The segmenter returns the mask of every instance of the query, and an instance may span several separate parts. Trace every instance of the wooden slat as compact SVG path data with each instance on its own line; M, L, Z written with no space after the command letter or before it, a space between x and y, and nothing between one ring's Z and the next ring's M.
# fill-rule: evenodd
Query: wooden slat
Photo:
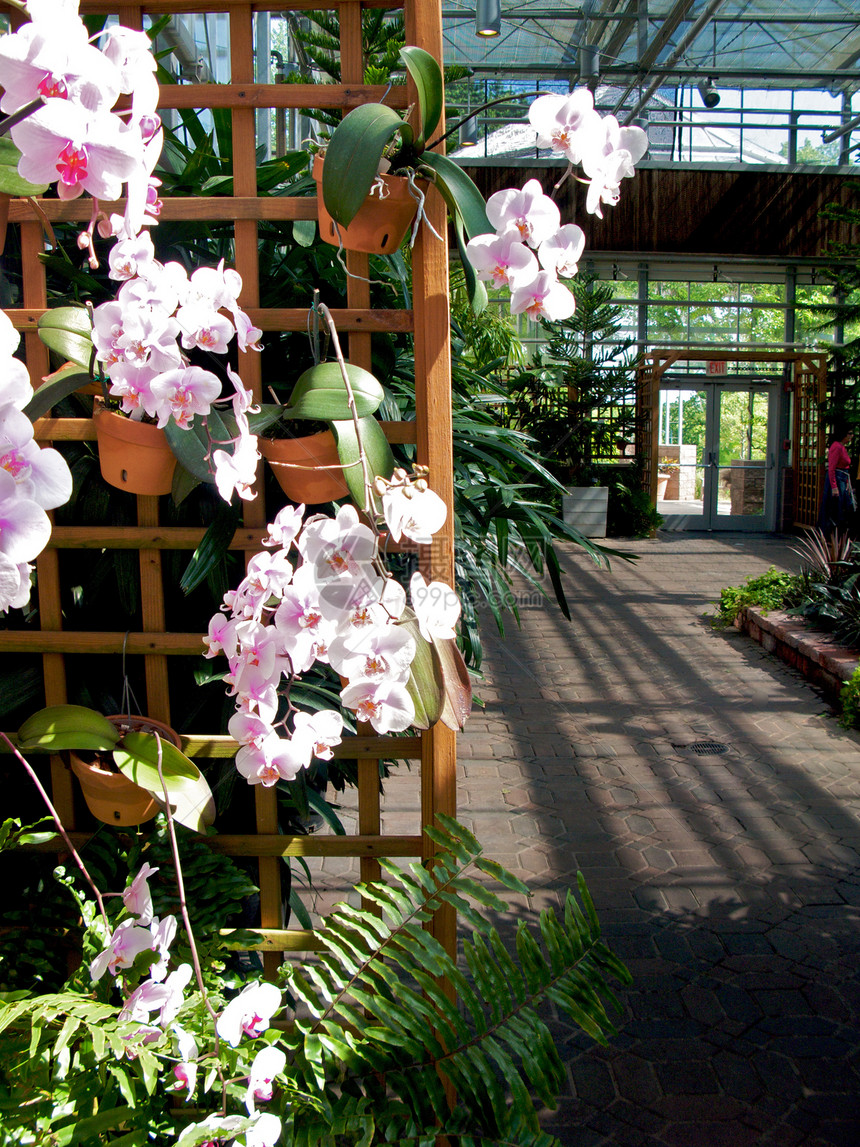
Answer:
M205 535L204 527L128 527L118 528L86 527L54 527L49 547L63 549L133 549L144 548L162 550L194 550ZM235 534L228 548L232 550L243 550L254 547L260 548L265 531L239 529Z
M168 221L193 221L232 222L239 219L282 221L300 219L317 220L316 198L280 196L258 198L250 196L193 197L164 197L160 219ZM37 209L29 199L13 199L10 204L10 222L38 221L43 213L51 222L88 222L92 209L89 199L62 200L35 198ZM125 209L125 199L100 204L105 212L123 214Z
M139 554L142 623L145 632L161 637L166 627L161 555L159 549L140 549ZM157 720L170 724L170 706L167 659L161 652L147 654L145 659L146 705L145 712ZM142 496L137 498L138 508L138 525L144 527L157 527L159 510L159 499L155 496Z
M205 4L197 0L148 0L142 7L143 12L150 14L170 14L197 13L203 10L212 13L230 12L236 8L236 0L205 0ZM370 9L396 10L403 7L405 0L290 0L287 9L297 11L332 10L344 4L352 4ZM116 0L81 0L80 8L81 14L114 14L117 7ZM282 11L286 6L273 0L256 0L249 6L253 12Z
M58 441L95 441L96 435L91 419L57 418L41 418L35 422L35 437L39 442ZM413 421L402 422L382 421L380 424L389 442L403 444L414 444L417 440L417 424ZM255 539L250 539L251 544L256 544Z
M42 630L2 630L0 634L0 651L5 653L38 652L58 653L111 654L122 653L125 639L127 654L140 655L164 654L169 656L199 654L202 650L201 634L183 633L154 633L138 632L126 634L121 632L71 631L54 632Z
M339 331L353 331L408 333L413 329L412 313L407 311L366 310L353 308L331 311ZM308 310L304 308L264 309L250 305L247 309L253 323L265 331L306 331ZM11 308L6 312L16 329L26 332L35 330L38 321L46 308ZM244 379L247 372L247 357L243 356L239 364ZM48 371L46 366L37 377L37 382Z
M454 585L453 479L453 440L450 353L449 277L446 209L439 193L431 187L426 200L427 217L442 240L432 235L427 227L420 228L413 255L413 303L415 315L415 339L416 405L418 429L418 461L430 467L430 483L449 508L447 520L423 555L421 565L425 575ZM421 785L421 824L433 824L438 813L456 816L456 735L440 723L423 734ZM443 58L440 5L413 0L405 9L407 42L421 46L437 59ZM456 911L444 904L434 915L429 929L450 955L456 960L457 942ZM431 862L437 846L425 835L424 859ZM453 985L446 983L443 989L454 999ZM444 120L438 128L444 134Z
M422 838L417 835L366 836L330 835L287 836L282 834L247 835L243 834L218 834L200 839L214 851L234 857L261 857L266 860L275 861L282 857L349 857L364 856L387 857L417 857L421 854ZM51 841L26 847L36 852L54 852L64 850L65 844L59 837ZM92 833L73 831L68 834L75 847L86 846L92 839Z
M422 752L420 736L394 737L374 734L347 736L341 744L333 748L334 759L380 760L419 760ZM182 751L190 757L205 759L232 758L235 754L239 744L234 739L226 735L180 735ZM4 743L0 742L0 757L9 752Z
M324 950L324 944L313 931L304 929L241 929L242 940L231 940L237 929L221 929L219 933L221 941L226 948L234 950L277 951L279 952L316 951ZM256 938L249 940L249 933Z
M384 96L387 105L404 110L409 105L405 85L394 85L386 94L387 86L355 84L261 84L250 82L243 84L235 80L232 84L202 84L166 86L160 90L158 107L163 108L185 109L233 108L342 108L348 110L369 102L381 102Z
M370 734L348 736L332 750L335 759L379 759L398 760L421 759L421 738L417 736L396 737ZM239 744L227 735L181 735L182 750L191 757L212 758L233 757Z

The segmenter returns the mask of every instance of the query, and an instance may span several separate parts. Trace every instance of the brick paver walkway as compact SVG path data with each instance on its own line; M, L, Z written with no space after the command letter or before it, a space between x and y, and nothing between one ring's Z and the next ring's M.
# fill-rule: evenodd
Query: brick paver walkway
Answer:
M558 903L580 868L586 877L607 936L634 976L611 1048L599 1049L560 1023L558 1036L569 1071L570 1091L544 1123L569 1147L725 1147L860 1144L860 1089L858 1047L860 924L859 738L841 729L817 693L796 674L735 631L714 632L701 617L721 588L774 565L798 568L785 540L768 537L664 534L653 540L617 544L639 562L614 561L609 574L572 547L563 562L574 620L568 624L553 606L525 603L520 631L513 624L501 641L488 618L484 627L486 682L477 690L486 703L461 738L460 813L493 855L523 876L534 890L533 910ZM697 756L686 747L701 740L727 745L724 755ZM386 804L393 812L403 778L392 779Z
M860 737L841 729L829 708L799 675L736 631L716 632L702 617L721 589L769 567L798 568L787 539L748 535L664 534L653 540L612 543L640 560L600 570L575 546L562 558L573 621L523 587L520 630L512 622L503 641L488 614L483 624L486 681L476 689L483 700L460 739L459 815L495 857L522 876L534 891L530 909L519 907L499 926L509 937L518 918L561 903L579 868L586 876L607 938L634 975L610 1048L601 1050L565 1023L554 1027L570 1083L555 1112L545 1112L545 1125L568 1147L811 1147L860 1145L860 1042L858 1036L860 941ZM403 767L386 780L383 825L387 832L420 830L417 772ZM317 912L351 892L358 866L346 858L327 861L314 886L311 905ZM697 756L686 747L703 740L728 746L721 756ZM349 791L340 798L347 831L355 831Z

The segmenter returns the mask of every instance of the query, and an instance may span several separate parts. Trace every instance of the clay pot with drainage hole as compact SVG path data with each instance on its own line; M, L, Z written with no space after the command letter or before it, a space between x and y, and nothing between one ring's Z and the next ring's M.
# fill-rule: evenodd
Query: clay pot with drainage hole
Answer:
M163 430L154 425L132 420L126 416L110 410L97 400L93 415L97 438L101 475L110 485L133 494L148 495L163 495L171 492L176 461Z
M85 706L64 704L44 708L30 715L17 731L18 747L23 754L69 752L72 771L78 779L89 810L100 821L121 827L140 824L152 818L166 804L165 788L173 818L196 832L204 832L215 816L214 802L207 783L198 766L182 752L180 738L170 727L154 718L128 715L105 716Z
M323 159L318 155L314 158L313 177L318 187L318 224L321 238L331 244L348 250L368 253L391 254L400 247L417 213L418 201L403 176L380 175L381 191L368 196L348 227L336 225L325 206L322 193ZM422 191L426 190L427 184L421 182Z
M303 437L289 437L273 439L260 438L258 442L260 453L267 459L282 490L293 502L313 505L346 497L349 492L332 431L324 430L318 433Z

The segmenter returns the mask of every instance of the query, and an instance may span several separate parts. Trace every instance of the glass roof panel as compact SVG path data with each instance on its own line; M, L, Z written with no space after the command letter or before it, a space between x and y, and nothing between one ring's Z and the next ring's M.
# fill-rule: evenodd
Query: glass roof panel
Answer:
M501 34L490 39L475 35L475 0L442 0L446 63L461 63L481 72L536 74L562 73L577 81L579 48L595 44L600 50L600 78L606 82L634 81L642 88L661 75L668 83L711 74L721 88L826 88L835 92L860 88L860 14L856 0L588 0L550 4L545 0L501 0Z

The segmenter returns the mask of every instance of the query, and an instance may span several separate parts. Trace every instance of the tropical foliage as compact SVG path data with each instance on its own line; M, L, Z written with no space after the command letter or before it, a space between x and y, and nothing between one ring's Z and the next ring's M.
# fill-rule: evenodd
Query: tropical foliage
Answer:
M539 1009L547 1003L601 1044L614 1030L606 1007L617 1007L609 982L629 983L629 973L607 947L582 879L578 899L569 892L561 915L545 910L536 934L521 920L511 952L483 914L509 912L508 900L490 887L494 883L515 897L529 892L519 879L488 858L469 831L445 817L437 829L427 829L438 850L433 866L385 864L387 883L359 885L364 907L341 905L325 922L319 959L285 967L283 985L293 1023L282 1033L262 1019L246 1039L228 1023L251 985L229 1004L231 978L219 982L209 955L206 980L188 992L169 1026L156 1016L144 1043L133 1012L119 1010L109 975L94 986L83 968L58 992L39 995L15 992L0 1002L0 1027L7 1053L0 1071L0 1100L5 1143L37 1141L93 1147L107 1141L129 1147L152 1141L195 1147L212 1139L253 1133L268 1118L280 1126L283 1144L332 1145L432 1142L444 1134L464 1144L501 1143L549 1147L557 1141L540 1130L534 1099L552 1107L565 1078L555 1041ZM441 905L458 910L473 933L464 946L466 970L461 971L424 925ZM172 1086L177 1034L193 1043L201 1070L194 1106L177 1106ZM90 960L104 944L92 902L80 899L81 912L89 927L83 952ZM266 1086L253 1084L260 1051L276 1063ZM142 912L140 877L123 894L130 911ZM177 1090L187 1089L189 1063L179 1063ZM123 973L125 985L147 973L141 968ZM271 1016L279 1005L271 1003L261 1015ZM213 1041L214 1016L222 1039ZM241 1101L253 1093L247 1115Z

